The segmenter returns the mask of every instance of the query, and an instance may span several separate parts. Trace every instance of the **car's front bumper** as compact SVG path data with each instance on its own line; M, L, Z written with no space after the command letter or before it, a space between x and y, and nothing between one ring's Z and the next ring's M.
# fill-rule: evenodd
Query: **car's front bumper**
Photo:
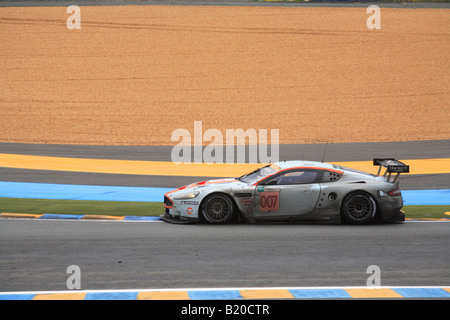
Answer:
M177 216L173 216L167 213L164 214L160 215L160 218L165 221L170 223L177 224L183 224L198 223L200 219L196 218L189 218Z

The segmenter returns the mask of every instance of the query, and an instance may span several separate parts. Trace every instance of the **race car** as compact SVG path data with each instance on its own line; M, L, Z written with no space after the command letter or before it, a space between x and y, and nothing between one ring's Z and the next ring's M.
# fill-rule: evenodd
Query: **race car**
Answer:
M392 158L375 158L373 164L380 167L376 175L328 163L308 161L284 161L266 165L254 171L237 178L216 179L194 183L168 192L164 196L165 213L160 217L165 221L173 223L199 223L222 224L234 221L243 221L251 223L262 222L321 222L333 224L345 223L350 224L366 224L378 221L404 221L405 216L401 209L404 204L399 186L399 174L405 172L409 172L409 166ZM381 169L386 168L382 176Z

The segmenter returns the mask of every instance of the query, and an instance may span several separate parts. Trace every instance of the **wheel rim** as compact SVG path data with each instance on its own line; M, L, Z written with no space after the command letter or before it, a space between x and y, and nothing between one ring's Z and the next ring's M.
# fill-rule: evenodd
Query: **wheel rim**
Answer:
M347 211L348 213L353 219L358 220L362 220L369 216L373 214L374 210L373 211L374 206L373 202L365 196L358 195L353 197L349 200L349 201L347 205Z
M205 205L205 213L212 222L221 222L225 221L229 214L231 209L230 203L224 199L220 197L214 197L209 200Z

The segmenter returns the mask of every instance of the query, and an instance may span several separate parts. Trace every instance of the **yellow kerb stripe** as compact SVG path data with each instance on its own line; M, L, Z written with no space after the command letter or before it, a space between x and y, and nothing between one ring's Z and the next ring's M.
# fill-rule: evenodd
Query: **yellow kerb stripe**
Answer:
M33 219L38 218L42 216L42 214L34 214L16 213L0 213L0 216L3 218L28 218Z
M38 294L33 297L33 300L82 300L86 297L86 293L59 293L57 294Z
M403 298L403 296L402 296L393 290L388 288L359 288L357 289L346 289L347 293L353 298Z
M86 215L81 218L83 220L122 220L126 217L122 216L118 216L100 215Z
M159 291L155 292L139 292L137 298L137 300L188 300L190 299L188 294L187 291Z
M0 167L42 170L119 174L146 175L189 176L222 177L234 177L242 175L263 166L265 164L250 164L246 163L242 164L181 164L177 165L169 161L143 161L121 160L89 159L57 157L33 156L26 155L0 154ZM441 159L401 160L410 166L410 174L435 174L450 173L450 158L443 158ZM347 162L333 162L338 165L372 173L377 173L379 167L373 166L373 161L351 161Z
M101 173L143 175L191 176L233 177L242 175L258 168L263 164L183 164L177 165L171 162L157 161L141 161L119 160L87 159L56 157L31 156L4 154L0 154L0 167L43 170Z
M287 299L294 298L294 297L287 289L283 289L263 290L256 289L254 290L240 290L240 292L241 296L245 299Z

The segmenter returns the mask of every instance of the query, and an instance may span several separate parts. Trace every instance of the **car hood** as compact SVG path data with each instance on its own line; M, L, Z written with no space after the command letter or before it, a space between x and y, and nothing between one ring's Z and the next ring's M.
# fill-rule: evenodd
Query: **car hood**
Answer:
M208 190L208 192L212 188L219 190L234 188L247 186L249 185L240 181L235 178L224 178L220 179L215 179L198 182L193 183L173 190L166 194L174 195L190 191L204 191Z

